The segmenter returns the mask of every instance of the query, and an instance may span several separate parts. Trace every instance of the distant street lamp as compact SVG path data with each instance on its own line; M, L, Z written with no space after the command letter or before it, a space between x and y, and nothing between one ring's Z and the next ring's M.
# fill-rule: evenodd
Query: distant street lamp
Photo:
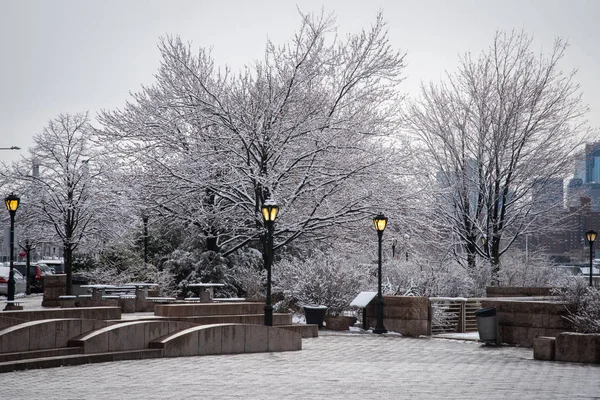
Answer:
M387 332L383 323L383 310L382 281L382 236L387 224L388 218L381 213L373 218L375 228L378 234L378 291L376 303L377 317L376 327L372 332L379 334Z
M392 243L392 259L395 259L395 252L397 243L397 239L395 238L393 238Z
M593 248L594 240L595 242L597 236L597 232L593 229L589 229L586 233L586 237L590 247L590 261L589 282L589 286L593 286Z
M6 308L9 309L14 303L15 290L14 267L14 221L15 215L20 203L20 198L12 193L5 198L5 203L10 215L10 253L9 257L10 263L9 271L8 290L8 299Z
M264 310L264 325L269 326L273 326L273 309L271 297L271 273L273 257L273 230L274 222L277 217L279 206L272 200L270 199L265 201L261 209L263 216L264 222L267 228L267 236L264 244L265 260L265 267L267 271L267 287L266 300Z

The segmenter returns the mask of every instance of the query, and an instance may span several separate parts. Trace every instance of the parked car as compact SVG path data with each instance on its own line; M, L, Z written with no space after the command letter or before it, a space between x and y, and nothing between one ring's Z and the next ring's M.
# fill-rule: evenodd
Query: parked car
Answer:
M42 259L37 261L38 266L39 265L44 264L48 266L54 270L56 274L63 274L65 273L63 260L61 259Z
M30 274L29 278L30 282L30 288L31 292L35 292L39 293L43 292L45 275L48 274L49 267L43 265L39 265L35 263L30 265ZM20 272L25 278L27 277L26 272L26 262L15 262L13 264L14 268Z
M10 267L1 265L0 268L0 295L8 296L8 284L10 269ZM26 281L22 274L18 270L14 269L15 293L25 293L26 289Z

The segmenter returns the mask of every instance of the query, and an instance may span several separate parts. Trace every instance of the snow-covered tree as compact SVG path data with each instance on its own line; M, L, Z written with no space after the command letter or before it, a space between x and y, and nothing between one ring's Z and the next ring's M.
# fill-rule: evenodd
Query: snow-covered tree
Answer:
M428 178L437 203L438 226L446 237L456 237L458 246L466 255L466 265L473 272L478 255L490 260L492 267L492 280L497 281L501 255L507 251L519 236L528 232L533 224L553 209L562 208L562 199L551 203L539 201L535 195L569 173L572 158L585 140L584 114L588 109L583 105L579 87L574 80L575 72L564 74L559 64L566 52L567 44L558 38L548 55L535 55L531 37L522 32L497 33L491 47L474 60L468 53L461 60L457 71L438 84L423 85L420 99L413 102L408 111L407 124L417 141L424 173Z
M98 134L122 160L142 164L146 178L145 183L154 211L201 228L207 248L226 255L257 241L264 231L260 209L265 200L274 196L281 209L277 223L275 248L295 240L320 238L334 227L351 223L375 212L381 193L377 184L382 173L390 170L394 155L388 137L398 131L399 84L405 57L390 46L383 17L379 14L370 29L342 38L336 36L333 17L301 14L301 27L289 43L278 47L269 41L263 60L248 66L239 74L217 69L209 52L202 48L196 53L179 38L166 38L159 43L163 59L154 84L133 95L133 101L121 110L103 112L99 118L104 127Z
M73 252L84 243L94 246L115 227L109 223L123 214L120 202L115 201L114 193L103 175L106 171L101 159L89 142L91 131L87 112L78 114L61 114L51 120L41 133L34 137L34 145L29 150L29 156L14 164L10 174L22 191L22 209L19 210L24 218L24 226L35 239L48 241L49 237L41 238L40 234L48 235L62 243L68 294L71 292L71 284Z

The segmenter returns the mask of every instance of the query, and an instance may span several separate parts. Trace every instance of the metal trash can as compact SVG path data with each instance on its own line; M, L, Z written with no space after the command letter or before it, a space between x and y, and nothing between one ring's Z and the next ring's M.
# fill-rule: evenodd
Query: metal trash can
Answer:
M315 307L307 306L303 307L305 313L306 323L309 324L317 324L319 329L324 328L324 323L325 315L328 307L322 306L313 306Z
M480 341L485 342L494 342L495 344L499 344L498 329L496 312L496 308L492 307L488 308L483 308L475 311L477 325Z

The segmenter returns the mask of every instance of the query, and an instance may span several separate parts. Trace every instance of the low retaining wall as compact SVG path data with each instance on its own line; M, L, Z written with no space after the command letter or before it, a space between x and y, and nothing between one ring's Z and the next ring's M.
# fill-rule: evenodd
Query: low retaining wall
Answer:
M533 346L534 339L541 336L550 337L555 337L562 332L574 330L571 325L564 317L568 314L568 309L572 309L572 306L559 302L527 301L504 300L497 299L493 300L482 300L482 308L492 307L496 307L496 317L498 321L498 332L501 343L514 344L530 347Z
M0 312L0 317L6 317L15 318L30 321L46 319L69 318L108 320L114 320L121 319L121 311L120 307L79 307L75 308L64 308L41 310L17 310Z
M428 298L424 297L398 296L384 296L383 321L385 328L389 331L394 331L406 336L427 336L431 335L430 303ZM377 319L376 302L375 297L366 308L368 327L375 327Z
M264 314L251 314L247 315L241 314L235 314L233 315L222 315L200 316L191 316L183 317L179 316L165 317L160 317L162 318L170 320L189 322L199 325L219 324L226 323L255 324L260 325L264 323ZM274 313L273 316L273 325L292 325L292 314Z
M154 312L156 316L173 317L204 316L230 315L264 314L264 303L250 302L235 302L233 303L200 303L178 304L158 304L154 305Z

